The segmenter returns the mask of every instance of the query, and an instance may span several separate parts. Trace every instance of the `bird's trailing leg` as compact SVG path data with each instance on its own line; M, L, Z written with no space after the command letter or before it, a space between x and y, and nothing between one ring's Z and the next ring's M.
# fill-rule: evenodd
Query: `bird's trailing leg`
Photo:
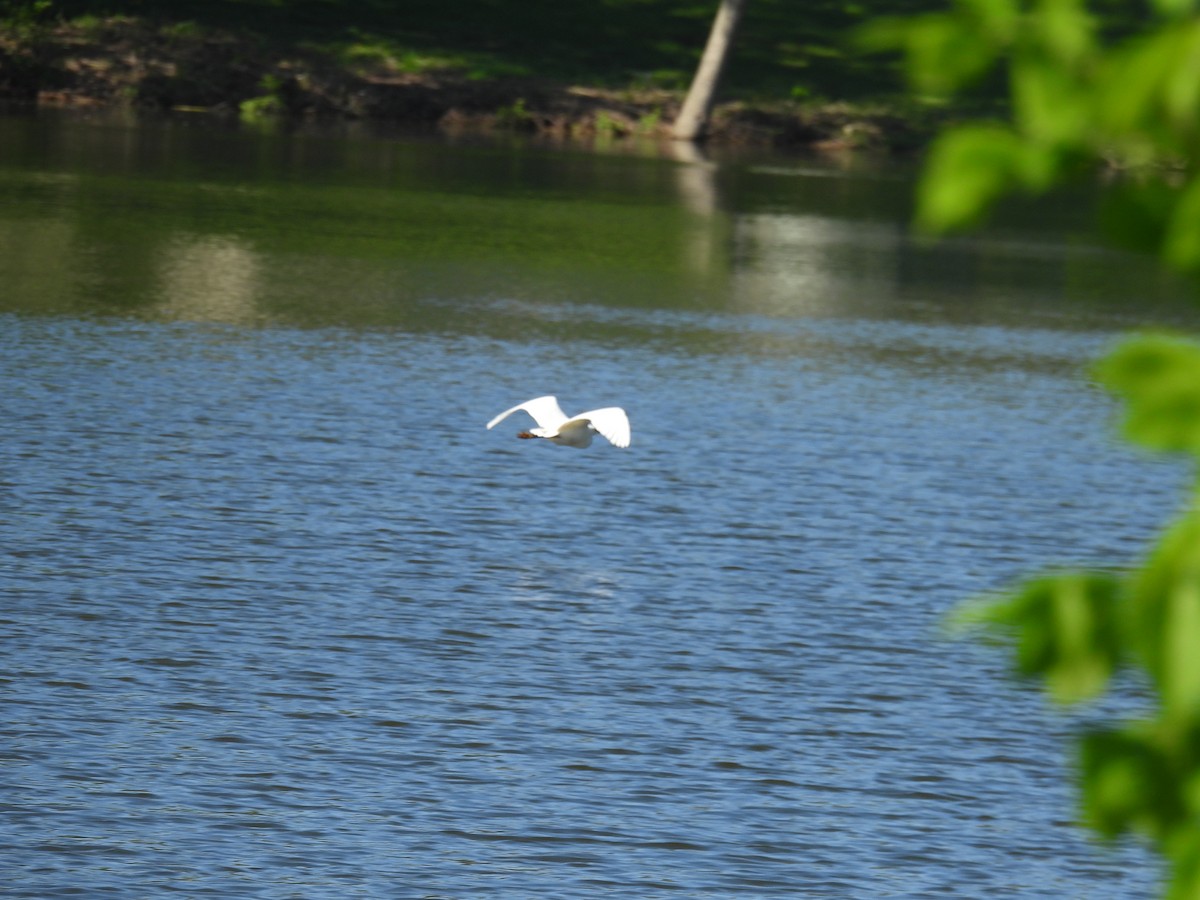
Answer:
M528 431L522 431L517 434L517 437L523 439L531 439L540 437Z

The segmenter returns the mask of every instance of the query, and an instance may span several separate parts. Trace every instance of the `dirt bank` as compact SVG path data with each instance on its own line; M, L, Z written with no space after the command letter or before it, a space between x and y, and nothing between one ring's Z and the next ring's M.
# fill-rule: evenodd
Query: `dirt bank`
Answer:
M474 79L454 70L403 72L378 59L370 64L345 64L320 51L292 46L276 46L255 37L198 28L188 23L157 24L128 16L0 30L0 96L22 104L88 106L122 105L157 111L186 110L246 118L368 119L429 128L486 131L504 129L568 137L664 137L682 98L676 93L658 90L610 90L527 79ZM923 131L896 114L831 105L780 104L725 103L715 110L708 139L714 142L766 145L798 149L867 149L885 152L906 152L924 141Z

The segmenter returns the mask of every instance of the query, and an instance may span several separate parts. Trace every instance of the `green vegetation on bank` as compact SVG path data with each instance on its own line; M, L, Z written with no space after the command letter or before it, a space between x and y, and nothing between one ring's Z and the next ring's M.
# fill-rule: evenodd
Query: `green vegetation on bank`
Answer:
M24 102L125 104L142 108L225 111L251 118L264 116L369 118L421 125L479 126L607 137L666 134L703 48L718 0L593 0L589 2L474 0L246 0L0 0L0 97ZM879 19L926 14L944 8L941 0L749 0L726 73L711 135L718 139L787 145L874 146L907 149L924 142L938 120L994 112L1006 100L1003 85L993 79L953 98L908 95L895 54L873 52L856 37ZM1123 0L1102 0L1093 6L1105 32L1136 30L1145 12Z
M447 3L442 0L223 0L53 0L52 14L68 20L122 16L240 34L257 40L316 51L347 64L412 72L449 68L483 78L518 76L612 88L645 84L677 90L686 87L704 43L717 3L692 0L597 0L585 3L565 3L560 0L522 0L518 3L474 0ZM878 14L900 14L936 5L926 0L817 0L799 5L792 0L753 0L748 5L735 56L727 73L727 91L740 98L816 97L831 100L858 100L899 93L900 83L892 61L855 52L847 39L854 29ZM28 9L37 0L14 0L6 5L13 11Z
M592 130L626 134L667 126L698 62L717 4L714 0L597 0L593 2L464 0L449 5L442 0L53 0L0 0L0 93L44 101L123 103L152 108L230 108L246 114L347 115L421 123L486 115L491 124L535 130L586 121ZM907 132L938 105L906 100L894 55L865 52L853 38L863 25L882 15L901 15L937 7L937 0L750 0L720 94L735 135L770 134L777 142L803 144L831 137L870 140L887 130L889 144L912 142Z

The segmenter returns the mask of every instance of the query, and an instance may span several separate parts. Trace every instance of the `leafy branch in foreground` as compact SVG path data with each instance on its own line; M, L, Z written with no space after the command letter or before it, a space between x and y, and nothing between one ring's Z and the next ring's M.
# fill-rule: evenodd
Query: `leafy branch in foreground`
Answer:
M910 18L883 18L861 32L861 43L870 48L904 51L908 78L917 93L942 96L961 92L999 71L1007 81L1010 121L975 123L947 130L934 142L918 193L918 224L936 233L975 224L997 200L1010 193L1042 194L1099 164L1124 175L1102 219L1113 238L1138 250L1156 252L1171 268L1200 272L1200 178L1195 165L1200 151L1200 19L1191 0L1154 0L1157 15L1148 26L1115 42L1104 42L1100 22L1080 0L957 0L951 11Z
M1127 247L1156 254L1165 267L1200 275L1200 19L1195 0L1155 0L1142 30L1108 41L1082 0L958 0L949 12L878 22L862 35L868 46L904 52L909 80L918 92L948 94L964 90L998 71L1007 79L1011 121L962 125L944 132L932 147L918 190L918 224L935 234L975 224L1001 198L1012 193L1045 194L1082 174L1108 168L1118 180L1098 218L1110 237ZM959 628L980 628L1012 646L1017 673L1042 680L1050 696L1063 703L1078 703L1105 693L1116 676L1140 671L1153 694L1145 719L1092 730L1078 742L1081 800L1086 823L1106 838L1133 831L1147 837L1170 864L1169 899L1200 898L1200 486L1194 478L1185 507L1138 566L1051 573L1017 585L1001 597L965 606L952 619ZM1094 376L1124 401L1126 438L1151 450L1187 455L1200 472L1200 342L1158 334L1130 339L1096 365Z
M1042 679L1052 697L1067 704L1101 695L1119 670L1137 668L1145 673L1156 700L1147 719L1089 732L1080 741L1081 799L1087 823L1108 838L1130 831L1142 832L1172 864L1171 898L1200 897L1200 492L1193 487L1189 505L1158 541L1142 565L1126 572L1062 572L1030 580L1000 598L962 607L952 619L958 628L981 628L1012 643L1017 673ZM1125 401L1125 431L1132 441L1157 450L1187 453L1200 463L1200 345L1178 338L1159 336L1130 340L1099 364L1097 377Z

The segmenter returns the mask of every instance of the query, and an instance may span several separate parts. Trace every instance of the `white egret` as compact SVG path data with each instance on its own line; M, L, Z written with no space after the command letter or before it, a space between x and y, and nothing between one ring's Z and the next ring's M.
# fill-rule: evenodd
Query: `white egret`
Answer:
M592 442L593 435L598 432L617 448L625 448L630 445L631 435L629 420L624 410L617 407L602 408L570 417L563 412L554 396L543 396L525 402L505 411L494 418L486 425L489 430L512 413L522 410L529 414L537 423L538 427L517 433L521 439L543 438L560 445L586 449Z

